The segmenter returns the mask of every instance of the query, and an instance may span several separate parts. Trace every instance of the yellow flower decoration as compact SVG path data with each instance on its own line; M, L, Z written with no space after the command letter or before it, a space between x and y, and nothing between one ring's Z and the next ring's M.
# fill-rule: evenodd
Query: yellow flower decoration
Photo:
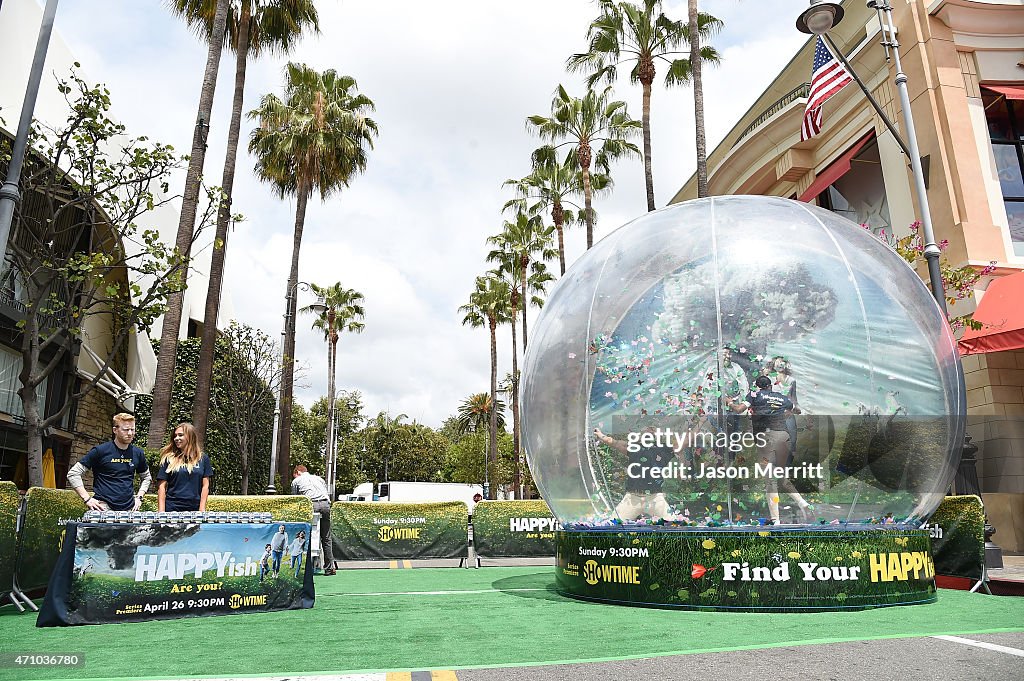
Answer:
M799 559L801 556L800 552L794 551L792 551L787 554L789 558L795 559Z
M770 536L770 532L766 531L759 531L757 534L762 537L766 537Z
M741 551L739 550L735 550L731 552L731 554L733 557L737 557L741 555Z
M716 510L720 512L720 510L721 512L723 507L721 505L717 505L716 508Z
M708 550L713 549L716 547L715 541L711 539L707 539L702 542L702 547Z
M837 556L833 559L837 562L843 561L844 559L845 558L841 556Z
M897 538L895 539L895 543L901 546L907 546L909 540L906 536L901 538Z
M858 551L854 551L849 555L854 558L859 558L863 557L863 556L862 552Z

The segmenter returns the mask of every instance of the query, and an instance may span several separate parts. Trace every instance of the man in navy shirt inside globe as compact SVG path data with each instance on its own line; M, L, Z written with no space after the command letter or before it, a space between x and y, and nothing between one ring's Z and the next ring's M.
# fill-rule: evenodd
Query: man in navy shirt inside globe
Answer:
M68 471L67 479L70 487L76 491L83 500L88 509L96 511L112 510L119 511L131 511L138 510L151 481L151 475L143 450L131 444L135 437L135 416L121 412L113 417L113 439L94 447ZM82 476L89 469L93 474L93 495L88 494L82 481ZM140 474L140 483L137 494L134 490L135 474Z
M731 397L726 397L725 402L729 408L736 412L750 411L752 418L752 429L755 435L760 435L762 462L785 467L788 457L791 437L785 422L788 415L801 412L787 396L772 390L773 384L771 378L760 375L755 382L757 393L750 393L744 401L738 401ZM772 524L779 524L780 520L778 486L797 504L796 512L801 523L810 520L809 512L812 508L789 479L784 478L777 482L772 478L766 479L769 511Z

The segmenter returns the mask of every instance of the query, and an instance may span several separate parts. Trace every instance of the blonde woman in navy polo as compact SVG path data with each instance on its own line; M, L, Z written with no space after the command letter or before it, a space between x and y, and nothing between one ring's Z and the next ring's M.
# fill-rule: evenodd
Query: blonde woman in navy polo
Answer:
M157 474L158 486L158 511L205 511L210 481L213 471L209 457L202 452L195 429L191 423L181 423L175 429L171 440L161 451L160 467Z

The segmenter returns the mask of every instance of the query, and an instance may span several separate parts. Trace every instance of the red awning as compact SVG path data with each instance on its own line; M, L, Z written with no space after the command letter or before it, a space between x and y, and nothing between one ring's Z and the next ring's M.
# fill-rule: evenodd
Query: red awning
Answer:
M959 353L964 355L1020 349L1024 348L1024 272L1018 272L995 280L989 285L974 314L974 319L982 323L983 327L978 330L968 329L959 342Z
M996 85L983 85L983 88L996 92L1005 96L1009 100L1024 100L1024 86Z
M812 201L851 169L851 161L864 146L869 141L875 136L873 131L867 134L845 152L831 164L818 174L816 178L808 188L798 197L799 201L808 202Z

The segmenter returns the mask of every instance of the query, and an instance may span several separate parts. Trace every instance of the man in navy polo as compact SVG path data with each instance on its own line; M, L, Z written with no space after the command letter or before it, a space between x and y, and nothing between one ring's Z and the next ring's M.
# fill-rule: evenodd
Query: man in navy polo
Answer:
M138 510L151 481L151 475L143 450L131 444L135 436L135 416L121 412L113 417L113 440L105 442L91 449L67 474L68 485L77 492L89 510L100 511L108 510L125 511ZM82 481L82 475L89 469L93 474L93 495L88 494ZM141 476L138 492L134 493L134 479L137 472Z

